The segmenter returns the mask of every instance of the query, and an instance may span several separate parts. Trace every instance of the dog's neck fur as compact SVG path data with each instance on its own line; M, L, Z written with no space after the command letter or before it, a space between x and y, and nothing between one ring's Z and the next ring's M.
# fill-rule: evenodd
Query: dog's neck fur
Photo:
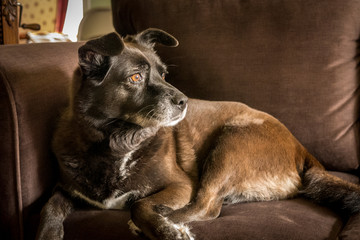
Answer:
M120 121L121 122L116 122L116 126L111 128L111 132L109 136L109 145L112 150L118 153L126 153L138 150L143 142L148 139L154 136L158 131L158 127L150 127L144 128L133 124Z
M85 117L81 115L77 114L72 114L73 120L78 127L77 130L79 137L90 145L93 143L100 142L104 141L109 142L109 146L112 151L117 155L124 155L130 152L138 150L141 146L143 142L147 140L152 138L159 131L159 127L143 127L130 123L121 120L111 121L102 121L102 123L97 125L90 124L89 120Z
M116 119L107 119L105 118L101 119L93 117L87 113L81 112L82 107L80 103L76 101L76 95L80 89L82 78L80 69L77 69L74 74L74 78L70 100L68 116L78 127L79 134L84 141L96 142L100 142L108 139L110 148L118 154L126 154L132 151L139 149L142 143L146 140L154 136L159 131L159 127L144 127L124 121Z

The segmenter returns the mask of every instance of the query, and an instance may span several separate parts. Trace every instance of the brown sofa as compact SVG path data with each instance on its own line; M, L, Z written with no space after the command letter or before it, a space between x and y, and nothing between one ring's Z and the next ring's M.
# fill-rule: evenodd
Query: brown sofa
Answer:
M289 1L271 0L171 0L121 0L113 0L114 27L122 35L131 34L149 27L161 28L173 34L181 42L178 48L158 48L158 52L169 66L169 81L189 96L204 99L241 101L253 107L270 113L281 120L294 134L332 173L355 183L359 183L360 143L359 133L360 87L359 65L360 33L360 0L293 0ZM0 46L0 191L0 239L33 239L37 228L40 210L50 195L57 178L56 162L50 150L51 135L58 116L67 102L67 93L72 74L77 64L77 49L82 43L58 43L50 44ZM360 239L360 216L343 216L299 197L291 200L256 203L247 203L224 206L219 218L212 221L191 223L191 227L198 239L297 239L301 240L320 239ZM65 239L140 239L130 234L128 229L129 211L102 211L95 209L79 209L65 220Z

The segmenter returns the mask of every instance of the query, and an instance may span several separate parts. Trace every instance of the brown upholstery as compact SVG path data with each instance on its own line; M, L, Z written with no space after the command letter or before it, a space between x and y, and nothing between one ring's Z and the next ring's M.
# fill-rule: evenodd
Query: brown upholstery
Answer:
M77 49L81 44L67 44L45 44L0 46L0 131L1 140L0 147L0 187L2 194L0 200L1 239L19 239L23 233L23 220L26 224L31 214L38 214L41 207L51 191L56 180L56 166L50 150L50 144L52 133L56 120L67 101L67 94L70 80L77 62Z
M158 27L170 32L180 40L180 46L174 49L159 47L158 52L169 65L169 81L190 96L213 100L237 100L270 113L279 118L310 151L330 170L340 177L359 183L358 173L359 161L359 66L360 0L293 0L289 1L271 0L246 0L242 1L220 0L146 0L113 0L114 26L120 34L131 34L149 27ZM72 74L77 64L77 49L82 43L57 43L0 47L0 180L0 239L33 239L37 227L40 209L50 195L57 176L56 162L50 151L50 140L56 120L67 101L67 93ZM211 221L191 223L191 227L198 239L337 239L360 239L360 216L340 216L330 210L300 198L290 200L261 203L249 203L224 206L219 218ZM79 209L65 220L65 239L137 239L128 230L129 211L103 211L92 209Z
M357 50L360 33L360 2L352 0L334 0L330 1L296 0L287 1L259 0L235 1L212 0L204 1L180 0L151 0L147 1L125 0L119 1L113 0L113 18L115 29L123 35L140 31L149 27L156 27L166 30L178 38L180 44L177 49L162 49L161 53L168 64L175 67L170 68L171 75L168 79L190 96L205 99L234 100L243 102L253 107L270 113L280 119L294 134L328 169L346 171L357 169L359 165L358 129L358 119L359 87Z
M230 239L252 240L257 239L277 240L281 239L304 240L332 239L340 233L342 229L342 222L338 216L326 208L316 206L310 202L300 199L279 201L263 203L249 203L234 205L224 206L221 214L218 219L202 222L196 222L191 224L192 231L198 239L206 240L211 239L221 240ZM132 235L128 229L127 222L130 216L127 212L93 210L91 211L80 211L71 215L65 223L65 240L78 239L84 240L91 236L91 239L104 239L108 240L125 239L131 240L142 239ZM306 218L298 213L307 212Z

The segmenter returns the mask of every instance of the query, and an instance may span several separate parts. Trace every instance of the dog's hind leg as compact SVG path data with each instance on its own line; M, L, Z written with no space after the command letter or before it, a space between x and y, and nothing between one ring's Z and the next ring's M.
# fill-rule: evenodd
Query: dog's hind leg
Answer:
M195 221L201 221L210 220L218 217L220 213L223 202L223 198L213 195L209 188L202 188L198 193L195 199L190 203L184 207L180 209L174 211L168 214L167 217L170 220L175 223L185 223Z
M177 210L173 211L166 215L168 219L175 223L185 223L195 221L203 221L213 219L219 216L224 199L224 194L222 194L226 192L226 184L224 184L226 177L218 178L215 180L223 181L223 184L217 181L213 181L215 176L211 174L211 171L207 171L202 177L202 181L195 198L188 204L182 208ZM210 181L206 181L207 178L211 178Z
M169 213L167 216L170 220L176 223L185 223L195 221L200 221L209 220L217 217L220 213L224 199L232 187L231 181L234 181L234 166L230 166L229 160L230 154L234 154L230 151L224 151L223 144L225 139L227 139L226 133L223 133L217 144L206 160L203 167L200 182L196 196L191 202L182 208Z
M63 220L74 210L73 202L65 196L60 191L56 191L43 208L41 212L41 219L36 238L38 240L62 240L64 235Z
M222 130L210 153L204 163L200 180L200 184L197 195L190 204L167 215L170 220L176 223L186 223L186 222L207 220L215 218L220 214L221 208L224 201L231 203L239 202L258 201L267 201L288 198L294 196L298 193L301 186L301 179L297 170L296 158L301 158L301 149L289 134L277 139L275 133L283 131L281 127L278 127L266 122L263 123L249 124L245 126L225 126Z

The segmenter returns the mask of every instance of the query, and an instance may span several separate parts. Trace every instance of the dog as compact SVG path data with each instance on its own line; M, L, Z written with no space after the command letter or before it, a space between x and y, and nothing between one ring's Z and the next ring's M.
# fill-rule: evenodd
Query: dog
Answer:
M329 175L321 164L301 145L282 123L268 114L251 108L245 104L233 102L215 102L189 99L180 91L165 81L167 69L154 50L156 43L175 48L179 43L173 36L162 30L150 28L140 33L122 38L116 32L88 41L78 49L79 66L74 74L69 103L60 120L53 139L53 150L57 158L60 171L59 183L52 196L42 210L37 239L64 239L63 221L75 208L76 203L81 202L102 209L130 209L131 217L129 224L132 231L151 239L177 239L186 240L196 238L185 224L189 222L209 220L218 217L223 204L256 201L267 201L291 198L299 195L347 214L354 214L360 212L360 187Z

